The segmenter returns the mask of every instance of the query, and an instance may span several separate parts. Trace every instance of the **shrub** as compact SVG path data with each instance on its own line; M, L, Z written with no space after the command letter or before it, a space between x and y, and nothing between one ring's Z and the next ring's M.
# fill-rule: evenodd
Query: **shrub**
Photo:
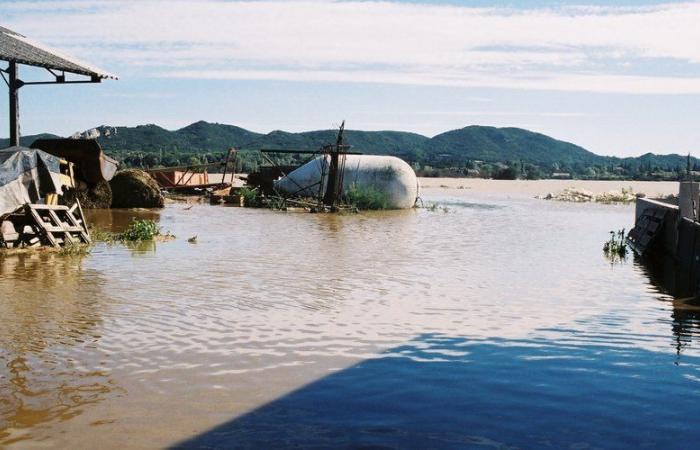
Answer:
M257 189L253 189L246 187L240 188L237 193L243 197L244 201L244 206L249 207L257 207L261 205L260 197Z

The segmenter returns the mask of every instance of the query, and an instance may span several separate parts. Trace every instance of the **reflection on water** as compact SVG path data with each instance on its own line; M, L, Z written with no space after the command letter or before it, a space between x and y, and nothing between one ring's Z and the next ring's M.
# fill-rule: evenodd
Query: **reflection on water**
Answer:
M693 339L700 339L700 299L695 297L697 290L694 286L694 276L687 268L682 266L672 258L664 254L658 254L642 259L635 259L635 263L649 278L651 282L661 293L669 295L661 299L672 303L672 328L676 343L677 353L680 357L681 352L691 344Z
M104 209L100 210L85 210L86 218L91 225L96 226L116 232L120 232L124 231L133 219L148 219L159 223L161 215L161 210L155 209Z
M55 254L37 253L17 255L0 259L0 316L3 322L0 331L0 445L28 439L32 436L26 429L46 422L68 420L77 415L88 405L107 398L118 390L107 370L89 364L84 358L98 344L100 337L98 329L101 321L101 282L99 274L82 268L82 260L78 257L61 257Z
M683 425L698 413L699 352L696 317L654 286L643 267L630 261L611 266L600 250L611 229L630 228L633 207L543 202L524 195L443 189L423 191L424 201L450 204L448 214L427 209L350 215L299 214L247 209L175 204L148 216L179 238L147 250L99 244L84 259L39 255L0 259L0 447L24 437L17 447L33 444L67 448L121 448L126 435L130 446L150 449L185 442L197 447L240 436L241 430L256 430L239 445L256 445L264 441L326 447L336 442L349 445L566 447L660 445L688 443L694 432ZM93 222L120 232L139 211L91 212ZM637 437L630 422L636 417L642 425ZM218 438L216 425L230 424ZM196 246L186 240L197 234Z

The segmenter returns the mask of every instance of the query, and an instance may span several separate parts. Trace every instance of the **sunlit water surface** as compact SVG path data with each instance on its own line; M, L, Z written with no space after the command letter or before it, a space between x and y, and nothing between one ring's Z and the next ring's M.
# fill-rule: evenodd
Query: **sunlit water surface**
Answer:
M633 260L611 265L600 251L610 229L630 228L634 207L547 202L516 193L493 194L454 189L430 189L422 193L425 203L438 202L444 208L355 215L320 215L198 205L172 204L159 213L112 211L93 212L93 221L119 231L135 215L152 217L177 236L176 241L131 247L100 244L86 258L41 254L0 258L0 446L24 448L283 447L469 448L688 448L700 446L700 355L697 341L700 311L665 294L651 283L644 268ZM198 235L196 245L186 239Z

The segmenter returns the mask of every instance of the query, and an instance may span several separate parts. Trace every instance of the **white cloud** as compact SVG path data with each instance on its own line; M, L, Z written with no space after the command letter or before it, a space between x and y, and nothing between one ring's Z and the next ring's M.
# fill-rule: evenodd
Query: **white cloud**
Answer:
M109 68L111 63L122 67L129 75L197 78L359 82L403 84L659 94L700 93L700 79L691 75L700 72L700 2L633 8L588 7L523 10L376 2L262 1L112 1L29 2L19 1L1 5L8 25L20 32L61 47ZM673 60L679 68L674 76L662 75L664 67L646 64L636 72L632 71L638 62L651 59Z

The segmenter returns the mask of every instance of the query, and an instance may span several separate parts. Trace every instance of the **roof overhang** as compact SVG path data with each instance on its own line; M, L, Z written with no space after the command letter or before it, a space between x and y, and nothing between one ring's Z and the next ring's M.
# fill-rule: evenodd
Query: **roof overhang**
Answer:
M49 70L88 76L94 81L99 81L103 79L118 79L118 77L108 72L82 62L73 57L61 53L16 32L0 26L0 60L31 66L44 68Z

